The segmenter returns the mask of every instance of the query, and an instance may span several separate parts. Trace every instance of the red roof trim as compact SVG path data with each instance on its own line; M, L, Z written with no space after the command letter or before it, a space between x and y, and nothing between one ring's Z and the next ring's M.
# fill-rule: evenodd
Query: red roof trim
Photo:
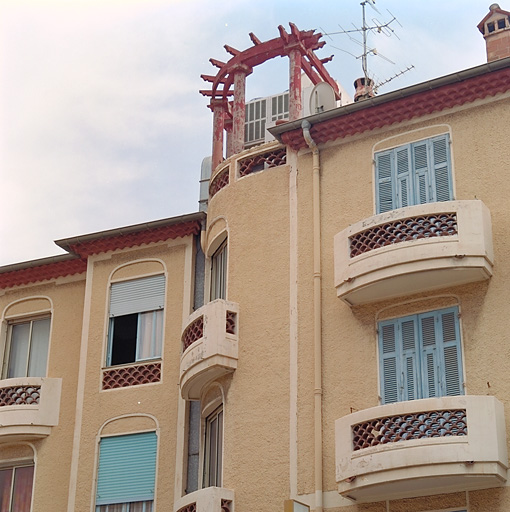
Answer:
M342 115L340 107L338 116L327 120L316 122L309 132L316 143L322 143L350 136L368 131L465 104L510 90L510 68L504 68L499 70L477 76L458 82L390 101ZM295 150L307 147L306 141L304 140L302 130L298 128L281 134L282 142L288 145Z
M69 245L70 250L74 253L82 257L106 252L119 249L123 249L142 245L157 242L198 234L201 228L200 220L189 222L154 228L146 230L97 239Z
M4 273L0 273L0 289L54 279L60 277L64 277L84 273L88 263L83 259L76 258L67 260L48 263L36 266L9 271Z

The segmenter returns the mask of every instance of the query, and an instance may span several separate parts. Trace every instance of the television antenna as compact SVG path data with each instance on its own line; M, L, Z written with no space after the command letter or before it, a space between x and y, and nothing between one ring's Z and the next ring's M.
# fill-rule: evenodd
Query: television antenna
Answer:
M369 84L372 80L369 75L368 66L368 55L377 56L394 65L395 63L383 55L374 47L368 47L368 33L371 32L375 34L383 34L389 37L394 36L399 39L392 25L396 22L401 28L402 26L395 16L388 10L391 17L389 21L383 23L374 17L371 25L367 24L366 15L366 5L368 4L377 14L382 15L375 5L375 0L362 0L360 4L362 8L362 26L359 28L353 24L353 29L347 30L340 26L341 30L336 32L323 33L328 36L343 34L348 36L350 40L362 47L363 51L361 55L356 55L343 49L332 45L335 48L348 53L358 59L361 58L363 75L365 80L365 84ZM374 93L380 87L414 68L414 65L410 65L405 69L400 71L394 75L374 85ZM361 33L362 37L361 43L357 38L350 36L354 33Z

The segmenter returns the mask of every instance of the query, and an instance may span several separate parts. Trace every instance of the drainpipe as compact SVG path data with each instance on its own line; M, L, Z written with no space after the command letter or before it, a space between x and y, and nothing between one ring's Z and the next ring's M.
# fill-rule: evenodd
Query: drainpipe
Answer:
M320 201L320 168L319 149L310 134L311 124L306 120L301 123L304 139L312 151L313 175L313 238L314 252L313 256L314 320L314 435L315 507L315 512L323 512L323 487L322 476L323 472L322 455L322 347L321 318L322 314L321 293L321 246Z

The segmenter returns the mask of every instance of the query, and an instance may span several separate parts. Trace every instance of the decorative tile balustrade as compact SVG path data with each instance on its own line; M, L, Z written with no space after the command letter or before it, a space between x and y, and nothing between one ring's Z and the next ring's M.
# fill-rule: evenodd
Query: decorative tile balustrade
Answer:
M467 435L466 409L430 411L379 418L357 424L352 426L353 450L359 450L378 445L416 439L452 436L463 436Z
M201 307L189 317L181 338L183 351L181 356L180 373L180 381L182 397L186 399L199 399L201 391L209 383L237 369L238 347L238 319L239 309L238 304L218 299Z
M480 200L467 200L420 204L390 211L361 220L338 233L334 239L335 285L338 297L350 305L357 305L485 280L491 277L493 264L493 248L490 212Z
M358 503L372 502L436 494L497 487L503 485L507 479L508 462L504 405L492 396L452 396L398 402L358 411L338 419L335 423L336 465L336 478L339 494Z
M152 362L154 363L139 364L121 367L108 368L103 370L102 389L107 390L139 385L143 384L158 383L161 379L161 362Z
M197 512L197 510L196 503L191 503L179 509L178 512Z
M39 404L40 400L40 394L41 386L37 385L31 386L26 385L22 386L14 386L0 387L0 407L14 405L31 405Z
M230 166L228 165L220 171L213 179L210 184L209 191L209 197L211 198L220 190L229 184L229 174Z
M59 420L62 380L57 378L23 377L0 380L0 443L24 439L38 439L48 436L51 432L52 427L58 425Z
M376 226L360 232L349 238L350 246L350 256L351 258L372 250L401 242L410 241L426 238L457 235L457 218L454 212L425 215L401 219Z
M189 346L203 337L204 323L204 318L202 314L192 322L185 330L181 338L183 351L184 352Z
M239 160L239 169L238 174L240 178L256 172L286 164L286 147L281 147L276 149L253 155L247 157Z

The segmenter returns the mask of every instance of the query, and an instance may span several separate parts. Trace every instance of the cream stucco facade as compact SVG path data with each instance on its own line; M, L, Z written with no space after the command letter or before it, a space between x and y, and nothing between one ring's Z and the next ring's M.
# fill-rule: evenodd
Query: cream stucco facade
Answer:
M57 241L69 254L0 268L0 348L3 361L0 390L0 498L10 512L5 490L16 496L16 474L23 475L24 512L66 511L71 512L248 512L256 509L343 512L504 512L510 508L509 462L510 394L507 314L510 272L510 227L507 221L510 99L510 57L440 79L276 126L270 130L277 140L233 154L212 170L208 211Z

